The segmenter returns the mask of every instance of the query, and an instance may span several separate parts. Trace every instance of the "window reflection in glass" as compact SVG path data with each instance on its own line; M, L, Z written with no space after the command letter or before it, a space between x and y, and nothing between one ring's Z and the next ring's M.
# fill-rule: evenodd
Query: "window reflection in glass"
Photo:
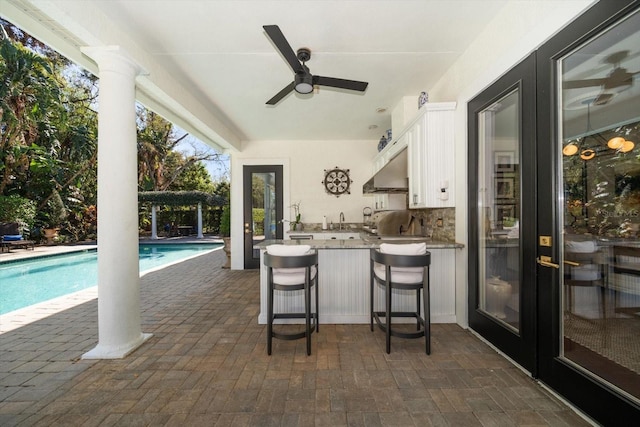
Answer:
M562 167L564 240L563 245L563 356L586 371L603 379L635 399L640 399L640 146L640 14L636 13L577 49L560 62L561 133L563 137L560 155Z

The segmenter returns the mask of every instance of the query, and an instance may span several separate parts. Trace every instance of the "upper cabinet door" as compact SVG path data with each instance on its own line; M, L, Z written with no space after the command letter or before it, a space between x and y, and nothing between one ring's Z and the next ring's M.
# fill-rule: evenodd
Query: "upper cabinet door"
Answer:
M409 182L409 208L430 208L455 207L454 180L454 119L455 103L434 103L424 105L425 112L414 122L406 132L409 136L409 168L408 172Z

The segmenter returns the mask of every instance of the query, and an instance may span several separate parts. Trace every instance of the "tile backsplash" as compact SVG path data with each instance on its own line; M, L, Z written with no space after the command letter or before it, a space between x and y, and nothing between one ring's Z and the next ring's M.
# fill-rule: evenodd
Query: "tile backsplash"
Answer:
M414 233L427 236L435 240L451 242L455 242L455 208L432 208L428 209L417 209L409 211L414 215L417 224L422 224L422 227L417 227Z

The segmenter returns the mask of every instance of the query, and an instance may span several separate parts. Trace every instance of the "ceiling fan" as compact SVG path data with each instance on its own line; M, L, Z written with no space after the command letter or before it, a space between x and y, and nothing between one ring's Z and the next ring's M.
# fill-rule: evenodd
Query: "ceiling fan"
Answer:
M301 48L295 53L277 25L267 25L262 27L279 51L280 51L295 73L294 81L288 85L265 103L268 105L275 105L290 92L294 90L299 93L304 94L312 92L314 86L318 85L364 92L368 86L368 82L365 82L313 75L305 64L311 57L311 51L307 48Z
M611 54L603 61L610 64L614 67L606 77L600 78L567 81L563 83L563 89L571 89L597 86L601 86L602 90L598 96L592 101L593 105L603 105L607 103L614 97L615 93L611 92L620 92L629 88L634 84L634 76L640 72L640 71L630 72L619 64L629 55L628 49Z

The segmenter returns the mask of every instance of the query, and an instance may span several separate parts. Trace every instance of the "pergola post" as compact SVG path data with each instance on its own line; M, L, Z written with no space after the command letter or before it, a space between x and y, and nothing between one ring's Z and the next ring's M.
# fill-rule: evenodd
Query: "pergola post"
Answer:
M157 207L156 205L152 205L151 210L151 238L152 240L156 240L158 239L157 230L157 218L156 211Z
M198 238L200 239L204 237L203 235L202 214L202 203L198 201L197 210L197 217L198 225L197 223L198 228L197 237Z
M83 355L83 359L108 359L123 358L138 347L152 335L141 333L138 222L136 117L135 110L135 79L141 70L118 46L82 48L82 52L96 62L99 68L100 88L98 123L98 317L98 343L96 347Z

